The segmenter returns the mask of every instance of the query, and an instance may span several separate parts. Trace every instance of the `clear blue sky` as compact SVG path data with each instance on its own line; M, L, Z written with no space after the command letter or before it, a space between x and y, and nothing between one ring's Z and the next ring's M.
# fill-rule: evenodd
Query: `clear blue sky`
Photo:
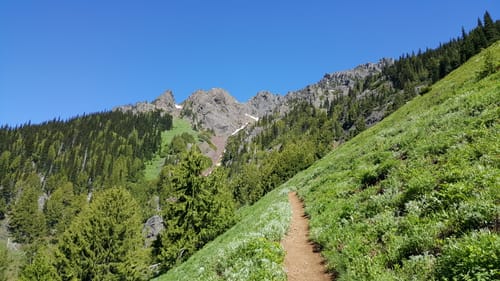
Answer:
M396 58L403 53L437 45L459 35L462 26L470 31L487 9L495 20L500 17L500 0L424 0L416 1L386 0L356 0L352 1L320 0L222 0L108 1L72 0L48 1L2 0L0 4L0 124L16 125L29 121L36 123L56 117L66 118L80 114L110 109L118 105L152 100L167 89L173 89L177 102L181 102L196 89L225 88L240 101L244 102L261 90L284 94L318 81L326 73L347 69L366 62L375 62L384 57Z

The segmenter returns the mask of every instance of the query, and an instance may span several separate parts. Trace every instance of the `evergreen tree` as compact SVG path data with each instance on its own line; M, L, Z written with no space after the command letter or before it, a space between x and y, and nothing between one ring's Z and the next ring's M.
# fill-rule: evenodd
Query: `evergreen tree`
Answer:
M38 280L43 281L47 280L54 281L61 281L62 279L58 274L53 264L54 258L45 247L41 247L38 251L34 258L33 262L24 267L23 271L21 272L20 281L27 281Z
M477 79L479 80L484 78L496 72L496 68L495 64L496 64L493 56L490 50L486 50L485 55L484 62L482 68L478 74L477 75Z
M33 243L36 239L45 234L46 230L45 223L45 217L41 210L39 210L38 201L40 193L39 180L37 175L32 175L26 180L18 183L18 188L21 194L19 198L14 205L10 214L9 227L16 240L21 243Z
M484 32L489 44L491 44L495 42L500 39L500 35L497 28L488 11L486 11L484 15Z
M122 188L113 188L94 195L95 199L89 206L78 215L64 234L58 244L56 255L58 273L62 276L62 280L142 280L146 278L146 267L147 261L141 229L141 222L138 212L138 206L129 193Z
M62 233L69 225L72 219L76 216L83 206L86 199L82 196L78 196L74 194L73 186L70 182L66 182L56 189L52 194L46 204L44 210L46 217L48 227L55 233Z
M185 259L199 249L206 243L213 239L231 224L233 212L232 199L222 176L216 173L209 177L203 176L202 172L209 166L210 160L202 155L194 147L184 154L176 167L168 166L169 172L163 172L163 180L161 188L169 191L163 193L167 198L163 197L163 218L165 229L155 242L155 253L163 270L167 270L179 262Z

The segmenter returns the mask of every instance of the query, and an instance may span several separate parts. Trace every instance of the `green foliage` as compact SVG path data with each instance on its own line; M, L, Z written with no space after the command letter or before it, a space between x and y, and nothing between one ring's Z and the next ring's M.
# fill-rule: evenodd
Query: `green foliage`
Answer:
M242 244L238 247L225 259L220 261L216 266L216 270L221 277L222 280L250 280L254 281L267 280L286 280L286 276L282 270L279 267L284 261L285 254L279 243L270 241L264 238L254 238ZM275 270L269 270L274 267L275 267Z
M482 68L478 74L478 80L482 79L496 72L497 70L497 64L493 56L490 51L486 51L484 58L484 62Z
M298 187L299 195L304 198L307 213L310 217L310 231L312 239L321 245L329 269L337 273L337 280L495 280L499 278L498 272L500 251L498 225L500 194L500 163L498 157L498 131L500 127L498 115L500 73L496 72L480 80L475 77L476 70L480 68L488 52L498 60L500 53L499 42L475 57L434 85L426 95L417 97L375 126L363 132L338 148L287 183Z
M54 191L45 205L44 211L49 229L51 229L53 233L62 233L69 225L71 221L79 212L85 203L85 197L74 195L73 185L68 182L63 184Z
M207 244L185 262L173 268L163 275L154 280L164 281L169 280L175 281L188 280L287 280L282 264L285 253L278 243L286 233L291 219L291 210L287 195L292 186L286 186L270 192L253 205L240 208L237 212L237 223L231 228L211 242Z
M0 220L3 220L4 219L7 212L7 205L4 198L0 198Z
M113 188L96 194L90 205L79 214L64 233L59 241L55 255L56 267L63 280L144 280L147 275L147 256L141 231L142 230L141 221L137 211L138 207L131 195L122 188Z
M9 264L9 258L8 251L3 243L0 243L0 281L3 281L7 280L6 272L8 268Z
M47 248L41 247L38 251L33 261L24 268L22 272L19 281L42 280L46 280L61 281L62 279L58 274L53 264L54 258L51 253Z
M453 239L443 248L443 252L436 266L436 280L500 280L500 235L485 231L481 232L475 232L457 239Z
M190 151L184 153L177 166L166 166L159 183L159 187L163 190L162 206L165 229L160 235L156 242L155 251L163 269L168 269L189 257L205 244L213 239L232 224L233 209L231 196L225 183L224 176L217 171L208 177L203 176L202 172L210 165L210 159L203 156L193 147Z
M36 272L35 264L39 246L44 244L53 245L59 242L62 234L86 204L85 200L91 191L107 189L116 186L139 186L143 176L144 162L150 159L161 149L161 134L172 127L172 116L157 111L137 114L115 111L96 113L77 117L64 121L55 119L38 125L27 124L13 128L5 126L0 128L0 218L6 216L10 232L16 242L21 243L20 250L13 251L13 264L9 269L9 278L15 279L19 269L25 261ZM146 203L153 196L152 191L145 190L141 192L134 188L134 195L146 195L139 198ZM135 206L143 215L148 206Z
M1 195L8 204L13 198L13 187L15 183L26 178L32 172L43 176L42 187L48 194L54 186L47 185L50 178L64 179L72 183L76 193L83 193L92 188L121 184L127 181L137 181L142 175L143 161L150 159L159 148L161 143L161 132L172 128L172 121L171 116L155 112L136 114L115 111L92 114L74 118L67 121L54 120L37 125L28 124L15 128L4 127L0 129L0 164L4 169L0 169L2 184L5 188Z
M39 195L41 195L39 180L37 175L31 175L26 181L18 182L18 188L20 195L12 209L9 222L9 228L16 240L21 243L32 243L37 239L44 235L46 231L45 218L44 214L39 210L38 201Z
M175 137L179 135L183 135L187 134L195 136L197 135L197 132L192 129L190 123L184 119L174 118L172 128L169 130L161 132L161 147L160 152L155 154L153 158L145 163L144 176L146 180L151 181L157 179L166 161L167 157L170 157L169 153L170 145ZM170 161L170 165L174 163L174 161Z

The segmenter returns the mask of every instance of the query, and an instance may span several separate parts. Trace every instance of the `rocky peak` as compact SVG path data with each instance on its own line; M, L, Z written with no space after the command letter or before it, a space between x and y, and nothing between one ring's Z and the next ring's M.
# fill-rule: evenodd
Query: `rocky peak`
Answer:
M176 109L176 105L175 100L173 94L171 90L167 90L152 102L153 105L158 109L159 109L170 112L172 110Z
M274 94L268 91L259 91L257 95L251 98L247 103L252 115L260 117L270 114L276 109L283 103L283 96Z
M158 110L169 113L177 117L180 111L176 105L175 100L173 94L171 90L167 90L157 98L151 103L147 102L139 102L133 105L126 105L117 107L112 110L118 110L126 112L131 111L134 113L138 113L151 111Z
M199 90L192 94L187 100L183 102L183 109L181 115L182 115L188 118L198 127L213 130L216 135L221 136L228 136L238 129L250 122L252 119L247 116L250 111L246 104L240 103L225 90L219 88L215 88L208 91Z

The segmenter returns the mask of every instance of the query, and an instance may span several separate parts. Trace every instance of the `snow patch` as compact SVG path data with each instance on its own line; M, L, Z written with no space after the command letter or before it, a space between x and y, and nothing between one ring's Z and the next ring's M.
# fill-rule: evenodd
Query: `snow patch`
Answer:
M178 109L182 109L182 106L177 104L175 104L175 108Z
M245 123L245 124L236 130L231 134L231 136L235 135L240 131L245 128L248 124L249 123Z
M246 116L256 121L259 121L259 118L245 113L245 117Z

